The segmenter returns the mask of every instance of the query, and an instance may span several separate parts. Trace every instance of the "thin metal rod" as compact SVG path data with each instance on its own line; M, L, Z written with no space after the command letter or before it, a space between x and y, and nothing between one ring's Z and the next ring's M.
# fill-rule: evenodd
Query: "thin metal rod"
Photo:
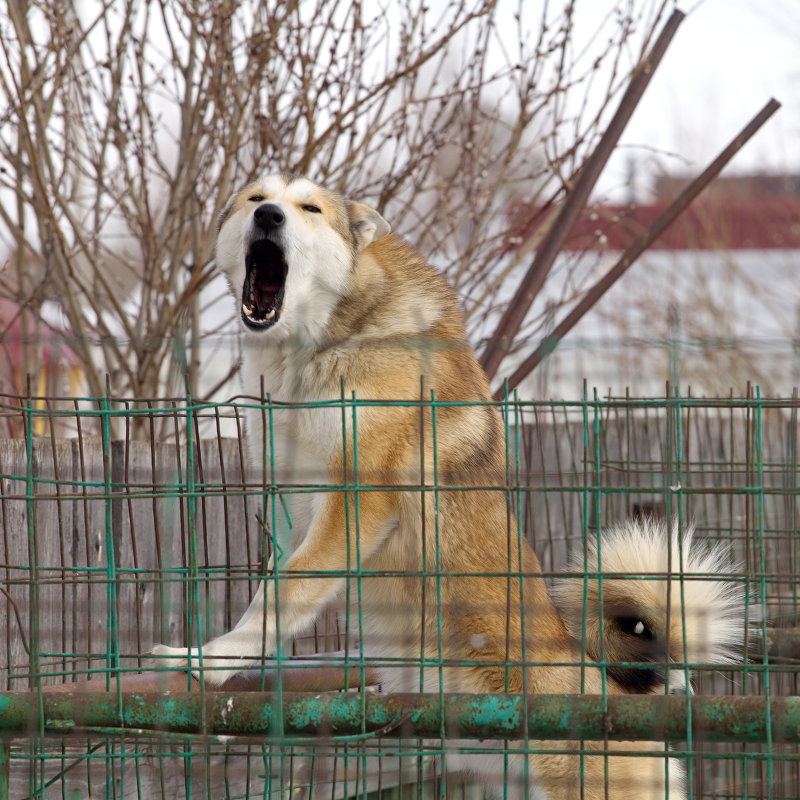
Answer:
M0 739L0 800L10 800L9 786L10 782L10 742L6 739Z
M559 342L627 270L645 250L669 228L697 197L715 178L741 148L782 105L773 98L764 106L701 174L692 181L656 219L648 230L631 244L608 272L588 290L584 296L569 313L542 342L536 350L522 362L508 380L508 391L512 390L557 346ZM501 399L505 392L498 390L495 394L495 399Z
M503 314L481 357L481 364L491 380L508 352L534 300L540 291L559 252L571 232L599 177L685 15L676 9L669 18L651 50L634 71L629 84L611 121L591 155L587 159L554 222L545 234L529 268Z
M608 740L673 742L686 741L688 720L693 741L754 743L766 741L800 743L800 697L716 697L660 695L528 695L489 694L471 695L342 693L325 694L198 692L133 693L65 694L44 696L44 719L38 717L35 693L0 693L0 733L22 735L38 731L40 723L48 733L63 733L116 729L121 733L163 731L219 735L274 736L274 722L279 710L284 723L283 735L319 737L362 736L441 737L443 729L448 737L460 739ZM769 725L765 712L769 703Z
M368 664L362 675L357 654L351 654L346 665L344 650L303 657L293 657L283 660L281 672L283 690L289 692L319 692L343 690L363 685L374 686L380 682L379 671ZM199 683L182 669L172 669L137 673L123 673L112 678L108 691L126 694L147 694L169 691L180 692L189 689L199 691ZM274 664L268 667L244 670L227 680L221 689L227 692L276 691L278 684L278 670ZM94 679L42 686L41 691L45 694L83 693L94 694L106 691L104 679L96 677Z

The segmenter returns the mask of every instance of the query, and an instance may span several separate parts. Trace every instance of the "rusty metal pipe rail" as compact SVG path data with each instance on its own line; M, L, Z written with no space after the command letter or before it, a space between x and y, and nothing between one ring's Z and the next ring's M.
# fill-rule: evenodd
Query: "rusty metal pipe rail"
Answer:
M337 694L232 692L93 693L38 695L32 692L0 693L0 737L94 731L127 733L168 732L231 736L306 737L361 737L395 736L437 738L523 740L572 740L687 741L687 719L693 740L745 743L800 742L800 697L775 698L727 696L653 696L533 695L470 695L342 693Z

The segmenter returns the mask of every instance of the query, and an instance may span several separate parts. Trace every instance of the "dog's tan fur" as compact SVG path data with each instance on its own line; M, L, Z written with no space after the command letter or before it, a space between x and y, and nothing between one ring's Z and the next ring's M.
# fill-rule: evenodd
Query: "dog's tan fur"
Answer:
M370 656L408 660L382 670L384 691L420 689L419 656L443 660L442 678L446 692L601 693L599 670L580 667L580 651L548 594L537 557L518 531L507 497L505 440L501 418L492 405L488 382L467 342L459 304L443 277L394 234L376 212L324 190L302 178L268 176L231 198L221 217L217 257L237 299L242 297L245 253L254 234L253 214L260 203L275 203L287 218L280 233L288 266L284 304L277 322L268 330L244 330L244 374L248 394L259 396L263 388L276 403L271 434L276 454L274 483L340 484L358 482L375 490L355 492L311 492L290 497L292 552L279 567L281 636L293 636L345 587L343 575L308 575L315 572L355 570L357 552L363 569L381 574L361 577L361 609L352 576L353 619L363 618L363 647ZM546 753L530 756L530 798L636 800L684 796L682 777L663 757L624 757L627 750L664 750L659 743L584 742L589 755ZM275 648L273 589L264 604L263 587L236 628L202 647L204 660L206 684L215 685ZM355 433L351 408L346 412L347 441L342 440L342 409L281 406L339 399L343 394L365 400L409 403L357 407ZM461 763L454 753L448 762L475 769L490 784L503 782L503 756L469 756ZM511 792L522 796L522 755L511 756ZM249 436L260 453L262 414L251 415ZM438 691L440 676L437 667L427 667L422 689ZM532 748L575 750L576 742L531 742ZM316 237L327 241L325 255L301 249ZM440 488L437 494L414 487L435 485L481 487L469 490ZM157 655L186 655L186 651L159 646ZM625 687L609 678L606 690L619 694ZM316 319L302 315L311 296ZM420 405L434 397L440 406ZM521 668L522 657L537 664Z

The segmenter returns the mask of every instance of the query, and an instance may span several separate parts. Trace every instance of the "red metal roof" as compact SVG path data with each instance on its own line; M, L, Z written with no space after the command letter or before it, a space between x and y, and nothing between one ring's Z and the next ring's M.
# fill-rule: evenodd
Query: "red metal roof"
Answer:
M778 197L764 195L744 197L712 196L698 199L651 247L657 250L766 249L800 249L800 196ZM607 205L590 207L584 210L566 244L566 249L574 251L597 250L623 250L636 238L644 232L667 206L666 201L647 205ZM530 207L517 211L515 216L537 219L525 226L519 237L523 240L534 233L543 215L536 216L537 209Z

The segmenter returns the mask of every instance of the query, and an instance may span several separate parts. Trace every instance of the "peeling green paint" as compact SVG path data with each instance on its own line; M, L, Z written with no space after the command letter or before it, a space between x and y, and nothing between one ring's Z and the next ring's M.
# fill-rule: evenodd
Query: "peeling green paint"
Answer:
M347 693L315 694L286 693L281 696L259 692L122 694L120 707L116 693L43 695L28 692L0 694L0 735L23 735L39 728L38 704L43 708L42 724L46 732L63 734L73 729L122 728L217 735L300 736L328 737L368 735L438 738L443 727L449 737L464 739L525 739L584 740L686 741L688 719L692 719L692 739L721 742L800 742L800 697L766 699L755 697L601 696L506 695L369 694ZM284 731L274 731L275 721L283 717ZM765 724L767 701L770 706L771 726ZM276 713L278 701L282 703L282 715Z

